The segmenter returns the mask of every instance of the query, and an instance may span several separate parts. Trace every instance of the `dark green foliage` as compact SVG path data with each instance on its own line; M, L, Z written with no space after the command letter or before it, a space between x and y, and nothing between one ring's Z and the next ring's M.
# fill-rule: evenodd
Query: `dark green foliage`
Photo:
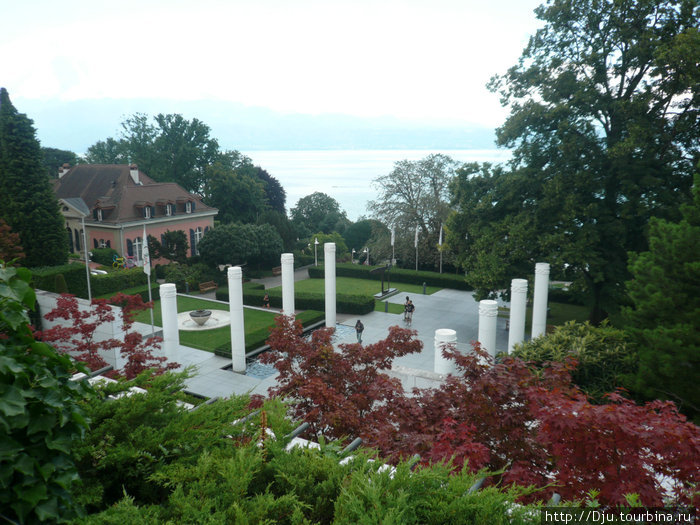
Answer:
M355 249L358 253L367 245L367 241L371 238L373 223L379 222L365 219L352 224L343 233L343 238L346 244L349 249Z
M55 148L42 147L41 150L43 158L43 162L48 178L57 178L59 169L64 164L69 164L70 166L74 166L79 163L79 158L74 152L67 150L63 150Z
M355 295L336 294L336 308L337 312L342 313L363 315L373 311L375 299L371 296ZM267 291L270 298L270 305L276 308L282 308L282 293L280 288L275 290L244 290L243 297L244 304L252 306L262 306L262 299ZM295 308L302 310L325 310L325 297L323 293L309 293L295 292Z
M57 293L61 294L68 293L68 289L64 275L58 272L55 277L55 283L54 288Z
M286 252L292 252L296 242L296 234L291 222L286 215L274 210L268 210L260 215L257 221L257 225L268 224L273 226L282 239L283 249Z
M199 250L203 261L212 266L224 264L249 264L255 266L275 266L279 264L279 257L282 252L282 240L274 227L268 224L259 225L251 224L231 224L218 226L208 231L202 239L199 245Z
M21 243L25 256L23 264L30 267L65 264L68 256L68 243L63 218L59 210L58 202L52 190L44 167L42 154L31 119L17 111L10 101L8 93L4 88L0 88L0 193L3 199L0 216L20 237Z
M286 192L277 179L269 174L266 170L256 166L253 172L264 184L265 197L268 205L271 210L280 214L286 217Z
M582 293L571 290L565 290L558 288L549 288L548 293L548 301L551 302L561 303L575 305L585 305L585 297ZM532 285L528 288L532 290Z
M103 275L91 275L91 289L93 296L112 294L130 288L147 284L148 277L139 266L135 268L120 270ZM75 293L80 297L88 297L82 295ZM74 293L71 289L71 293Z
M160 258L165 258L172 262L185 263L187 259L187 255L189 247L187 236L184 231L180 230L171 231L167 230L162 237L162 243L153 237L149 235L149 250L152 245L154 250L151 255L151 259Z
M111 267L114 261L113 257L116 255L118 256L118 252L114 249L105 247L107 248L94 248L90 251L92 255L91 257L91 261L98 263L104 266Z
M321 192L316 192L300 199L297 203L295 207L291 209L290 214L299 238L306 238L315 231L320 231L325 233L337 232L342 234L347 226L350 224L346 216L345 212L341 210L339 203L331 197Z
M218 209L217 219L225 224L238 222L247 223L255 222L266 206L264 182L244 168L235 169L222 162L217 162L206 169L206 184L204 189L205 203Z
M60 355L47 344L35 341L29 326L28 310L35 306L35 294L29 285L30 277L28 270L5 267L0 261L0 340L0 517L24 523L60 522L76 516L77 507L70 493L71 487L78 477L71 455L71 447L82 438L87 426L85 415L78 403L92 391L85 382L70 381L71 373L82 368L65 355Z
M461 262L473 284L486 293L508 288L510 278L528 276L537 261L551 262L555 270L566 266L586 293L591 309L590 321L599 322L618 307L624 296L624 283L629 279L627 253L647 250L646 233L651 215L677 221L679 205L689 199L693 169L700 153L697 130L700 126L700 55L699 8L696 0L634 0L622 3L610 0L555 0L538 7L535 12L543 25L529 41L517 64L491 82L490 88L501 96L502 104L510 106L510 116L497 132L498 144L514 151L508 171L470 166L461 176L453 191L458 212L449 223L451 246L463 256Z
M403 283L421 285L424 283L428 286L434 286L469 291L472 289L466 281L463 275L445 274L440 274L436 272L406 270L397 268L392 268L388 274L392 283ZM341 276L375 280L379 281L381 277L377 274L370 274L371 270L378 267L370 266L347 264L336 264L336 276L341 277ZM324 278L324 268L320 265L317 267L309 267L308 271L311 278Z
M55 287L56 283L56 275L63 274L69 293L73 294L79 297L87 298L87 291L86 272L84 264L66 264L59 266L51 266L36 268L32 269L32 279L34 288L51 292L58 293Z
M649 237L650 251L630 256L630 271L634 279L626 284L633 306L624 312L628 328L639 345L639 367L635 384L645 397L669 399L677 403L682 412L693 418L700 417L700 389L698 385L700 378L700 302L700 174L695 175L694 204L682 207L683 220L678 223L655 219L651 220Z
M595 401L603 403L605 394L612 392L619 387L627 388L631 387L630 378L637 366L637 354L626 333L605 323L597 327L587 323L576 323L572 321L555 328L553 333L516 345L512 355L539 365L548 362L564 362L569 358L575 358L578 364L572 375L573 382Z

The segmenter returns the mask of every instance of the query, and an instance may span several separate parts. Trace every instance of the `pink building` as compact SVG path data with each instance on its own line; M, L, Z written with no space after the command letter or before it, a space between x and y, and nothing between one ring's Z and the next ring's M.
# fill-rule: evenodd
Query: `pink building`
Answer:
M71 168L65 164L59 171L59 176L54 185L54 190L59 200L70 240L71 253L80 253L83 248L82 233L84 222L88 248L113 247L120 255L134 257L140 264L143 251L143 228L145 224L147 234L160 240L166 231L184 231L189 241L189 256L198 254L197 245L206 231L213 226L214 217L219 211L204 204L199 196L189 193L176 183L159 183L152 180L134 165L78 165Z

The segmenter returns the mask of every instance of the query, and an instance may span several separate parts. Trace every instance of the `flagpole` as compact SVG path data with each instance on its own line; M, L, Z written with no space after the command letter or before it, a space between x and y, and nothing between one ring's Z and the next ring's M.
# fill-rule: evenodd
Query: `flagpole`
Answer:
M438 273L442 274L443 272L442 266L443 258L442 250L443 238L443 226L441 223L439 237L439 242L440 262L440 272Z
M415 255L416 271L418 271L418 224L416 227L414 244L415 246L416 253Z
M152 302L151 277L150 254L148 248L148 242L145 224L143 226L143 232L142 251L144 260L143 263L144 267L144 271L147 275L147 280L149 303L153 303ZM151 304L151 307L149 309L150 313L151 327L151 337L154 337L154 320L153 305Z

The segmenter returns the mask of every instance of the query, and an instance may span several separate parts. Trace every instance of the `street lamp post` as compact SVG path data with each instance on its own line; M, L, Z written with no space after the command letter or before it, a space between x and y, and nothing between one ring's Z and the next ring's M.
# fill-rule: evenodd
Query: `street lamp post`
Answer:
M369 267L370 263L370 259L369 250L367 247L364 250L365 255L366 253L366 263Z
M315 238L314 247L315 262L315 266L318 266L317 259L317 248L319 244L319 242L317 238Z
M354 258L356 251L353 247L351 255L351 261L353 265L354 263Z

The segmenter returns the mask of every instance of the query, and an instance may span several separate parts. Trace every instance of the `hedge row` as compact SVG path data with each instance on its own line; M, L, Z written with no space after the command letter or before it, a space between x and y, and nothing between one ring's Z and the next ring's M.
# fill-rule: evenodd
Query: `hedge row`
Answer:
M148 284L138 286L122 290L118 290L122 293L126 295L140 295L144 302L148 302L149 300ZM160 285L157 283L151 283L151 296L154 301L160 299L159 289ZM116 292L112 292L110 293L104 294L97 297L107 299L113 296Z
M250 333L246 334L246 340L245 351L249 352L258 348L264 345L270 334L270 327L265 327ZM315 311L307 310L298 316L297 319L302 322L302 326L306 327L321 321L325 319L325 313L322 311ZM230 359L231 357L231 351L230 342L215 348L214 352L216 355Z
M373 296L337 294L336 299L336 311L340 313L363 315L374 311L375 302ZM325 299L324 294L295 292L295 307L300 310L325 310ZM263 298L266 292L263 287L243 286L243 300L246 305L259 307L263 305ZM281 289L267 291L270 299L270 306L277 308L282 308L282 294ZM216 299L223 301L229 301L228 288L219 288L216 293ZM253 285L257 283L245 283Z
M583 294L566 290L559 288L550 288L548 291L548 301L551 302L585 306L585 299Z
M68 292L82 298L88 297L85 265L81 264L69 264L60 266L36 268L32 270L34 288L56 293L61 293L66 290L59 290L57 286L57 275L63 275ZM90 275L91 294L96 297L108 295L147 284L147 276L140 267L120 270L103 275ZM64 281L59 278L58 282Z
M429 286L470 291L473 289L466 281L464 275L449 274L426 271L415 271L393 267L389 272L390 281L396 283L403 283L421 285L424 283ZM381 279L380 274L370 274L370 271L380 267L376 266L370 266L347 264L340 263L336 265L336 276L350 277L380 281ZM309 267L308 271L311 278L324 278L324 267L320 265L317 267Z

